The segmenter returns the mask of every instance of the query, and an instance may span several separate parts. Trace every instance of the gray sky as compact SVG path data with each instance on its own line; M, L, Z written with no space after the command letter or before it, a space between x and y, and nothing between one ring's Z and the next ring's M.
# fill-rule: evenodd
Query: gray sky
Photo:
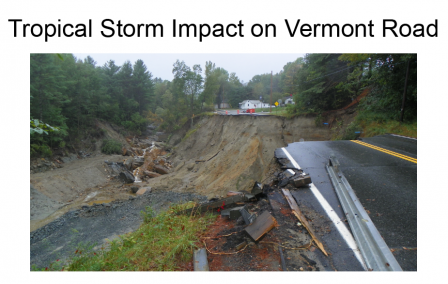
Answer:
M235 72L239 79L248 82L254 75L269 73L273 70L273 74L277 73L282 70L284 65L295 60L299 57L306 55L302 53L292 54L190 54L130 54L102 54L94 53L90 54L82 53L73 53L78 58L83 59L89 55L97 62L97 65L101 66L109 60L114 60L116 65L120 66L128 59L133 65L137 59L143 60L148 69L154 77L158 77L167 80L173 80L172 69L173 65L177 59L185 61L186 65L192 68L194 64L200 64L204 74L206 61L212 61L218 67L224 68L230 73Z

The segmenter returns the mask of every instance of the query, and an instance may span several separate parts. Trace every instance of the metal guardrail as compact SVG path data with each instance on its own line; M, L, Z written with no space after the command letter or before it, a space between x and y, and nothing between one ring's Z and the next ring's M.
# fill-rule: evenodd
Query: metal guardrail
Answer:
M339 168L339 163L335 157L331 155L329 163L326 167L344 211L352 232L366 264L369 270L378 271L403 271L391 252L389 248L381 236L365 210L345 177Z

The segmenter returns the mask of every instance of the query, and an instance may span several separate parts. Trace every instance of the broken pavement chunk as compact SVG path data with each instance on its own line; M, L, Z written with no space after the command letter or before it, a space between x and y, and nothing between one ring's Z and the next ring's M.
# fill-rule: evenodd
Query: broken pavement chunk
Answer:
M246 207L244 206L239 206L241 207L237 207L224 210L221 211L221 216L229 216L230 221L231 220L235 220L239 218L242 215L240 211L242 209Z
M255 195L255 196L259 194L263 193L263 185L261 183L257 182L256 181L252 189L251 194Z
M277 225L277 221L276 220L268 211L264 211L255 221L246 228L245 229L246 232L250 235L252 239L256 241L258 240L264 235Z
M240 208L240 212L246 225L248 225L250 224L255 220L256 216L252 214L252 215L248 212L246 207L244 206L241 210Z
M307 173L306 175L300 176L296 178L292 181L295 187L300 187L305 186L311 183L312 182L310 177Z

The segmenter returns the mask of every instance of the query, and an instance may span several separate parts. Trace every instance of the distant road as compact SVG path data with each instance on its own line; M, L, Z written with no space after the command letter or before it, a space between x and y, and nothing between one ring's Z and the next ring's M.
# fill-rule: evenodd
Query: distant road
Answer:
M227 110L227 112L226 114L226 110L217 110L216 113L220 115L265 115L270 115L269 110L270 109L266 109L266 112L260 112L252 114L247 113L243 113L243 110L240 109L238 114L238 111L236 110Z

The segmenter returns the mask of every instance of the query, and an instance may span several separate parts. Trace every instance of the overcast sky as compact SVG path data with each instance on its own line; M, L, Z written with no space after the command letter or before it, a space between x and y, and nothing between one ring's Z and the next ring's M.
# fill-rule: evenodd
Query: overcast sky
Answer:
M299 57L303 57L305 55L300 53L294 54L190 54L105 54L100 54L94 53L90 54L82 53L73 53L78 58L83 59L89 55L97 62L97 66L102 66L109 60L114 60L116 65L120 66L128 59L133 65L137 59L143 60L148 69L154 77L158 77L167 80L172 80L173 76L172 71L173 65L177 59L185 61L186 65L192 68L194 64L200 64L204 74L206 61L211 61L216 64L216 67L220 67L225 69L230 73L235 72L239 79L248 82L254 75L269 73L273 70L273 74L277 73L282 70L284 65L295 60Z

